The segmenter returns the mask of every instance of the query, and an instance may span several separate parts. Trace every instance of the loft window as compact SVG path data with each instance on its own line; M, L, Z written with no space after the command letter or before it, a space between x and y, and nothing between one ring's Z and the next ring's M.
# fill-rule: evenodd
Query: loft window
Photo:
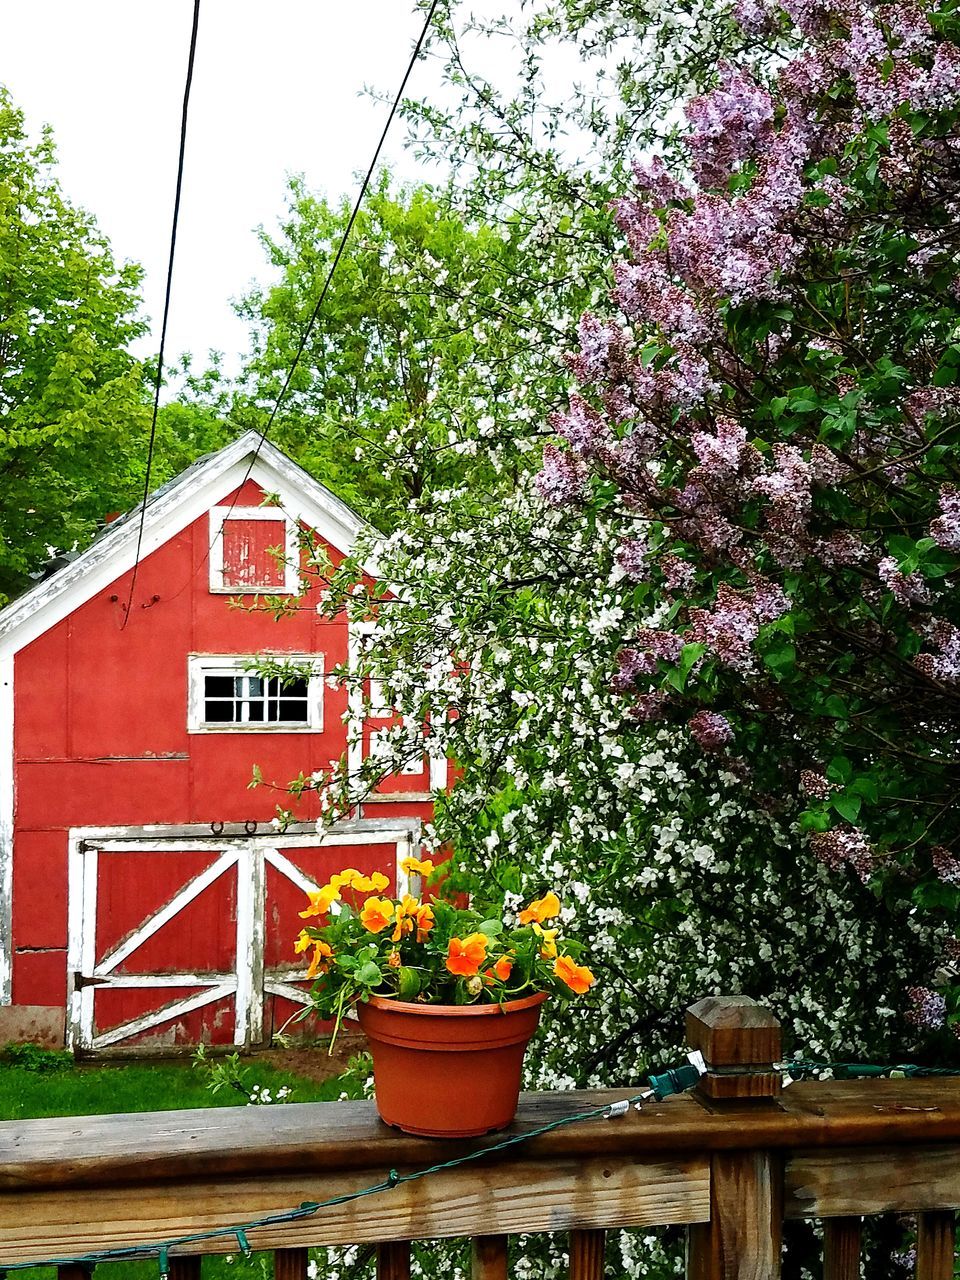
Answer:
M189 660L190 685L189 726L190 732L273 731L300 732L322 729L322 679L318 674L296 673L262 676L248 668L257 660L253 657L192 655ZM293 667L299 664L308 665L313 673L322 666L322 657L315 655L282 655L282 661Z
M226 505L211 508L209 515L210 525L210 591L216 593L242 594L261 592L272 594L295 594L299 588L299 544L297 523L278 507L230 507Z

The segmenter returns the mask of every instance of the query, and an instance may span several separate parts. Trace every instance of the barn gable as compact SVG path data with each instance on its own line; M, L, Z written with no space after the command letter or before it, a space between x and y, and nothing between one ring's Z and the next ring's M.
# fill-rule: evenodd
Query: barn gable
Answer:
M279 545L294 551L299 527L309 528L335 554L350 553L366 525L350 508L253 431L152 493L147 503L131 627L121 626L137 545L140 507L113 522L79 557L0 612L0 1003L55 1003L43 993L65 988L74 1045L95 1049L128 1039L128 1025L164 1023L148 1006L149 988L174 988L176 972L196 975L176 993L185 1022L228 1001L238 1043L254 1043L265 1002L298 997L276 937L264 936L264 920L290 920L289 892L301 892L340 844L396 870L429 814L429 791L446 784L446 762L425 759L420 775L384 780L372 811L330 838L313 832L308 805L302 825L285 840L268 834L273 797L249 792L250 763L264 750L283 780L348 748L352 768L368 753L389 712L368 714L339 687L317 679L286 695L247 674L250 654L273 653L327 659L318 672L351 659L358 641L342 617L324 622L315 585L280 625L267 616L230 609L228 597L262 590L275 595L298 588L272 551ZM156 936L212 936L228 921L220 952L171 967ZM139 872L155 896L122 924ZM57 878L56 924L41 886ZM252 968L241 972L240 953L249 947L262 951ZM92 1009L116 1009L111 1030ZM143 1015L133 1006L134 988L144 989ZM348 742L344 719L362 728ZM234 946L235 970L220 961ZM220 923L201 926L202 909ZM278 505L262 505L263 494L277 495ZM146 675L140 689L131 669Z

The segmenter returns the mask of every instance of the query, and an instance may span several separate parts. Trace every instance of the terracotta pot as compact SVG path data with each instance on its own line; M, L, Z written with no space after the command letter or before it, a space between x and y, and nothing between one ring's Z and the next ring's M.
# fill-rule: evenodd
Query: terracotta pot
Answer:
M476 1136L508 1126L516 1112L524 1050L537 1027L546 992L500 1004L457 1006L418 1004L377 997L357 1006L358 1019L370 1043L373 1061L376 1101L380 1117L387 1123L413 1134L443 1137Z

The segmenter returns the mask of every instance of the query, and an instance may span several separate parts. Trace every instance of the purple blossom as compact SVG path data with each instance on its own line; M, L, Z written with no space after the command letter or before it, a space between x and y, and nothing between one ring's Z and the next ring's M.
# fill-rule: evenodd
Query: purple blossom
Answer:
M830 567L848 566L856 564L867 558L868 550L862 537L853 531L837 530L824 538L816 539L811 545L812 552L821 562Z
M944 549L960 552L960 493L954 485L943 485L940 490L939 501L941 514L931 522L929 530L930 536Z
M912 1006L906 1014L908 1020L920 1029L937 1029L944 1025L947 1010L945 996L929 988L916 986L907 989L907 994Z
M931 849L931 857L934 869L940 880L951 885L960 886L960 860L944 846L936 846Z
M931 599L930 592L925 583L922 574L915 572L904 574L899 568L897 560L890 555L878 561L877 569L879 577L888 590L901 605L908 606L914 603L929 603Z
M623 330L613 321L602 322L589 313L584 313L579 322L578 331L580 351L568 361L580 384L586 385L617 372L626 363L629 339Z
M622 542L616 554L616 561L619 566L628 577L636 581L644 580L649 575L649 564L648 560L649 550L647 543L639 539L629 539Z
M811 847L817 859L832 870L838 870L845 865L850 865L863 883L868 881L874 869L874 854L865 833L861 829L854 828L846 830L836 829L830 831L817 833L811 836Z
M624 648L617 655L617 670L611 681L611 687L615 692L622 693L633 687L641 677L649 677L657 672L657 662L655 656L648 651L634 648Z
M642 645L648 649L657 657L666 662L672 663L676 662L685 642L685 637L681 637L672 632L646 627L639 630L635 638L637 644Z
M724 417L718 419L714 433L696 432L691 436L691 443L700 464L699 471L706 477L713 480L726 481L736 476L740 469L741 457L747 442L747 431L735 420Z
M719 68L720 86L686 104L686 116L694 128L687 141L695 176L701 187L725 187L732 172L742 161L756 157L767 149L773 133L773 102L769 94L743 71L724 62Z
M712 327L698 308L696 299L672 280L666 268L652 253L641 253L634 263L618 262L614 268L615 286L611 297L629 319L645 321L659 329L668 340L675 342L702 341L708 337Z
M771 20L772 16L770 8L764 0L736 0L731 15L744 31L749 34L763 34L770 30L772 24Z
M929 415L935 415L941 417L960 408L960 387L946 387L926 386L915 389L905 400L903 406L904 410L918 425Z
M656 155L650 161L633 160L632 168L638 192L642 195L652 197L656 204L662 206L674 201L681 201L690 197L690 191L672 176L662 156Z
M734 738L733 731L727 719L721 714L702 709L694 715L688 723L689 730L696 742L707 752L718 752Z
M665 586L671 591L688 592L692 586L696 575L695 566L688 561L670 554L664 554L659 561L659 567L663 576Z
M783 593L771 583L769 592L765 590L748 595L737 591L726 583L721 583L717 591L716 601L712 610L696 608L690 610L691 627L684 637L688 641L702 643L725 664L742 673L750 671L754 665L752 646L757 637L760 625L785 612L789 605Z
M838 457L834 451L819 441L812 446L810 460L810 476L814 483L822 487L836 487L852 474L850 467Z
M815 799L824 800L828 799L833 792L837 790L836 785L830 782L822 772L810 769L801 770L800 781L801 790L807 795Z
M629 712L630 716L642 723L661 719L668 700L667 695L662 691L656 690L639 696L632 705Z
M586 489L587 473L585 464L570 452L548 444L544 448L543 467L534 480L535 487L540 496L550 505L558 507L568 506L582 500Z
M928 677L949 684L954 684L960 681L960 629L943 618L932 619L925 629L925 639L934 647L936 652L918 654L914 660L915 666Z
M611 443L609 428L597 410L579 395L573 394L570 398L568 411L564 413L552 413L548 419L548 425L559 435L566 439L576 453L585 459L594 459Z

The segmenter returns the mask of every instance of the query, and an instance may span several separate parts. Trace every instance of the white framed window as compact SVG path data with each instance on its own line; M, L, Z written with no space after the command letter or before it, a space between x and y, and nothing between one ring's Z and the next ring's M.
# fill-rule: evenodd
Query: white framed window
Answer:
M323 654L241 655L193 655L188 657L188 731L192 733L273 732L320 732L323 726ZM302 672L285 678L279 675L263 676L250 668L259 660L279 662L304 668Z
M209 588L212 593L247 594L262 592L273 594L296 594L299 589L300 548L297 522L278 507L245 507L224 505L211 508L209 514Z

